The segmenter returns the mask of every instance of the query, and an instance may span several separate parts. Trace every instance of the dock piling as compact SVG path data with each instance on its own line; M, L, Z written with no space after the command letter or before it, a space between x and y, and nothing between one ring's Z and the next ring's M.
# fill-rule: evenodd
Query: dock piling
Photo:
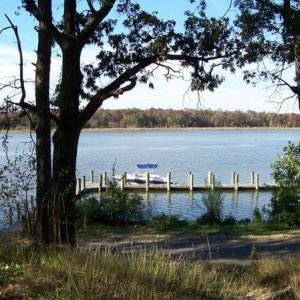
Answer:
M147 172L146 175L146 184L145 188L148 193L149 190L149 183L150 179L149 181L150 177L150 172Z
M252 171L250 174L250 184L253 185L255 184L255 173Z
M85 191L86 187L86 176L83 176L83 191Z
M211 189L214 190L215 188L215 174L213 173L211 173Z
M92 169L90 172L90 182L92 182L93 184L94 180L94 172Z
M124 191L125 187L125 182L126 178L125 180L125 175L124 173L121 177L121 191Z
M99 174L99 186L98 187L99 191L99 195L101 195L103 184L102 174Z
M168 172L167 175L167 191L169 192L171 189L171 172Z
M235 174L235 189L237 192L239 185L239 174Z
M82 190L81 179L80 178L76 181L78 181L78 192L80 193Z
M189 182L189 190L192 191L193 191L194 187L194 176L190 171Z
M259 174L256 174L256 176L255 189L258 190L259 188Z
M106 187L107 183L107 172L104 172L103 175L103 187Z
M231 184L234 185L235 185L236 172L231 172Z

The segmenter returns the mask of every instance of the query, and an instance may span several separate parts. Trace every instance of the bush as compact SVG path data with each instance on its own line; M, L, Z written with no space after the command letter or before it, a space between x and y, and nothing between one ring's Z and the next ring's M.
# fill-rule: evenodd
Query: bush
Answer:
M88 198L83 201L76 204L76 216L78 229L86 225L91 225L97 223L99 223L102 217L102 213L101 208L99 204L99 202L96 198L92 197L93 198Z
M208 195L203 195L202 200L204 205L206 209L206 213L204 215L197 219L197 222L201 224L219 224L222 222L223 204L224 197L221 192L217 191L212 191L207 194Z
M223 225L234 225L238 223L238 222L231 214L226 216L225 216L224 220L222 222Z
M179 215L171 215L169 216L163 213L159 215L152 218L151 222L151 226L152 226L157 229L161 230L165 230L172 229L182 226L187 225L187 221L182 219L181 220Z
M271 201L265 210L271 219L277 221L287 223L291 225L296 224L300 224L300 192L299 188L300 184L300 173L299 169L300 165L300 144L296 145L290 142L283 150L284 152L283 156L278 156L274 163L271 166L273 170L272 174L277 186L273 189Z
M116 226L117 224L122 226L127 225L143 224L147 222L151 215L151 207L143 203L143 199L140 195L123 191L112 184L110 184L107 189L106 193L101 198L99 202L94 198L90 198L78 204L77 205L77 218L79 227L85 224L89 225L97 223Z
M140 224L145 223L150 218L151 212L151 207L143 202L143 198L139 195L135 193L129 193L125 191L121 191L121 189L111 184L108 188L106 193L100 202L100 205L102 213L102 222L106 224L115 225L125 225Z

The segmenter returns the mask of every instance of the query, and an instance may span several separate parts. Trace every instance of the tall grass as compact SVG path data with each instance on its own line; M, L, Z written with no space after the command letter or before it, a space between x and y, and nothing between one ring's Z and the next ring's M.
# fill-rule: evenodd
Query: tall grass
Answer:
M150 250L130 251L126 253L114 253L108 250L59 249L50 249L40 252L0 246L0 299L7 299L12 292L18 292L21 299L77 299L244 299L251 290L255 292L255 299L260 299L262 295L289 287L295 295L300 296L299 290L300 282L300 258L288 258L283 261L275 260L264 260L253 263L249 266L234 266L201 262L193 262L178 258L174 259L169 255L156 249Z

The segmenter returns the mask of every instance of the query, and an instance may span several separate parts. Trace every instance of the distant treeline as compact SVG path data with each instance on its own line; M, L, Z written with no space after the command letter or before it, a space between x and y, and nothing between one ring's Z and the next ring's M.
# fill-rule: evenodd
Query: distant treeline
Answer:
M292 113L288 114L272 113L249 111L245 112L239 111L228 111L204 109L199 110L193 109L180 110L164 109L158 109L152 108L147 110L135 109L123 109L117 110L99 109L85 126L85 128L175 128L198 127L202 128L209 127L277 127L300 127L300 118L299 114ZM29 128L28 118L15 113L10 115L10 127L17 129ZM6 127L6 119L0 113L0 126L2 130Z
M300 127L300 116L297 114L288 114L270 113L250 111L245 112L239 111L225 111L219 110L215 111L208 109L194 110L190 109L186 110L158 109L151 108L147 110L134 109L108 110L100 109L85 126L87 128L169 128L202 127Z

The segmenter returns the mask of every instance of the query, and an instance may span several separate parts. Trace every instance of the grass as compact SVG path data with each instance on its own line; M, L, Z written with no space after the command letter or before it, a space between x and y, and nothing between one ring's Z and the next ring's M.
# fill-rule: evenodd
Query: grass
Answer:
M0 249L0 299L158 299L244 299L249 292L254 293L256 299L260 299L265 295L274 295L285 292L289 297L280 299L297 299L300 295L300 258L287 258L281 261L267 259L255 262L249 266L235 266L186 261L182 259L173 259L168 255L158 250L123 253L114 253L110 251L90 251L79 249L58 249L53 248L40 252L12 246L4 246L3 240Z
M51 248L41 251L30 249L19 236L7 235L0 240L0 299L234 299L245 299L247 295L252 299L300 299L300 256L287 257L280 259L266 258L252 261L249 265L234 265L187 260L182 257L175 258L166 253L156 249L135 251L131 250L122 253L107 249L95 250L64 248ZM299 228L288 228L284 225L264 224L243 224L227 226L201 226L196 223L179 222L171 231L166 221L163 225L155 223L146 226L124 227L95 226L89 228L91 232L82 232L80 236L103 237L124 236L129 235L138 238L147 235L151 238L157 235L168 235L175 237L188 232L195 235L226 236L240 236L244 237L276 235L281 234L299 234ZM176 221L172 218L171 222L173 226Z

